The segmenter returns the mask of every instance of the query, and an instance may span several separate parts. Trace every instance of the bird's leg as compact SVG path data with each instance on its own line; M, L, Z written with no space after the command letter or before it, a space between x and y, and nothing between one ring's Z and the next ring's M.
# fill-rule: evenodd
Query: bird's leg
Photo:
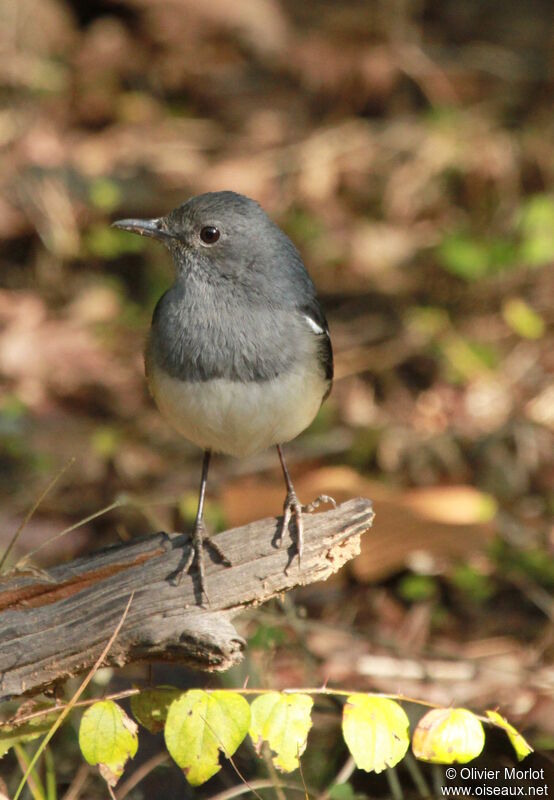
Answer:
M218 546L209 536L203 518L205 495L211 454L211 450L206 450L204 454L196 518L192 535L192 544L190 554L175 578L178 584L183 574L188 573L195 559L197 560L201 593L205 595L209 602L209 598L206 587L204 560L204 546L210 547L226 566L231 566L231 563Z
M283 519L277 535L276 542L278 546L281 546L285 532L287 531L292 516L294 515L295 519L297 534L296 544L298 557L299 569L301 565L303 550L303 536L304 532L303 523L303 512L310 513L317 508L323 503L329 503L336 508L336 503L334 499L327 495L321 495L312 502L304 506L300 503L294 489L281 446L277 444L277 449L287 490L287 494L285 500L283 508Z

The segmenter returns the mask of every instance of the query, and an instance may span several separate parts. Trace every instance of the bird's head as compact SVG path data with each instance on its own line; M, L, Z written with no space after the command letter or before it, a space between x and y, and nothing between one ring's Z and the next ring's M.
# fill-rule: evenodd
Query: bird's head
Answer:
M185 278L191 274L215 281L247 282L260 291L277 287L289 268L294 272L299 266L304 271L299 255L291 241L271 220L256 201L228 190L199 195L192 198L163 217L152 219L125 219L113 223L114 227L157 239L172 252L178 275Z

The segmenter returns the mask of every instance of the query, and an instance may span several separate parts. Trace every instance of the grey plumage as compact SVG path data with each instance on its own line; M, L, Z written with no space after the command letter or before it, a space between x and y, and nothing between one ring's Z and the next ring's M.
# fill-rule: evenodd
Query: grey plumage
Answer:
M120 220L114 226L160 240L171 252L176 270L175 282L156 304L145 355L146 371L150 389L161 412L174 428L205 451L197 516L193 533L193 547L182 571L188 571L196 553L202 593L206 593L202 547L209 542L203 523L203 506L211 451L244 457L276 444L287 488L280 540L292 516L296 517L297 549L300 563L303 535L302 509L294 490L280 445L294 438L310 424L331 388L333 373L333 356L326 320L316 295L315 288L293 243L270 219L255 201L230 191L202 194L189 200L164 217L152 220Z
M217 377L246 382L269 380L287 371L297 361L312 356L305 351L308 339L304 317L308 315L327 332L327 325L311 280L293 243L269 218L256 202L232 192L218 192L195 197L169 214L163 222L166 232L179 232L166 242L174 258L177 272L175 284L160 299L153 315L149 357L155 359L173 377L188 381L207 381ZM327 380L332 380L332 354L329 337L325 331L319 344L322 368ZM198 238L198 231L211 224L221 229L221 240L213 247L204 247Z
M269 380L287 371L299 355L295 334L302 325L301 315L279 308L269 309L261 305L249 307L241 301L240 290L235 291L232 284L226 284L221 288L196 277L181 278L159 301L154 313L149 344L149 357L154 359L173 377L186 381L207 381L218 378L244 382ZM191 293L190 283L195 286Z

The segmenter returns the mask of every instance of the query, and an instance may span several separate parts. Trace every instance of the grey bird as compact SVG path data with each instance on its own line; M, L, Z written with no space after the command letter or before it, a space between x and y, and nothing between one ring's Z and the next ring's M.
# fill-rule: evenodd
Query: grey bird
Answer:
M313 510L321 502L335 502L325 495L304 508L298 501L281 447L309 426L330 391L333 377L333 358L328 326L313 285L295 245L254 200L228 190L195 196L163 217L152 219L127 219L114 222L115 227L156 239L166 246L172 255L176 272L175 281L156 304L145 352L145 369L150 391L163 417L183 436L204 450L198 508L190 553L180 573L188 572L196 555L201 591L207 597L202 546L209 545L229 565L228 561L208 535L202 518L211 452L217 452L244 458L276 445L287 490L282 521L277 538L279 544L293 517L296 524L296 547L300 563L303 544L302 511Z

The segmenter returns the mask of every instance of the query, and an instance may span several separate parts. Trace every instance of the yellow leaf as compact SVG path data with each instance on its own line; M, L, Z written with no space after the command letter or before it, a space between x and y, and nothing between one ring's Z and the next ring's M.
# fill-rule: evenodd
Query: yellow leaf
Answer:
M543 318L530 306L521 297L507 299L502 306L502 315L506 323L514 332L523 337L529 339L536 339L540 338L544 335L546 326Z
M296 694L283 694L275 692L269 692L261 695L254 700L251 707L251 721L249 733L258 752L263 742L267 741L274 753L273 762L277 768L285 772L291 772L299 767L299 757L305 750L308 733L312 725L311 712L313 701L308 695Z
M484 747L485 737L482 724L472 712L462 708L457 709L435 709L426 713L419 722L413 735L412 748L415 756L424 761L443 764L464 763L470 761L479 755Z
M166 745L171 756L183 770L188 782L194 786L201 785L220 770L219 757L219 749L228 757L232 756L248 732L250 721L250 708L247 702L241 695L231 692L217 691L210 693L199 690L192 690L182 694L170 704L164 731Z
M365 694L356 694L348 697L344 707L342 728L345 741L354 758L357 767L368 772L372 771L379 773L388 767L392 767L403 758L409 745L409 720L403 708L396 702L387 698L377 697Z
M137 726L125 713L122 708L112 701L100 701L89 707L83 715L79 730L79 745L82 753L87 762L94 765L98 765L101 773L110 786L114 786L123 772L127 759L135 755L138 745Z
M494 725L501 728L506 732L519 760L523 759L534 750L527 742L521 734L496 711L487 710L486 713L488 717Z

